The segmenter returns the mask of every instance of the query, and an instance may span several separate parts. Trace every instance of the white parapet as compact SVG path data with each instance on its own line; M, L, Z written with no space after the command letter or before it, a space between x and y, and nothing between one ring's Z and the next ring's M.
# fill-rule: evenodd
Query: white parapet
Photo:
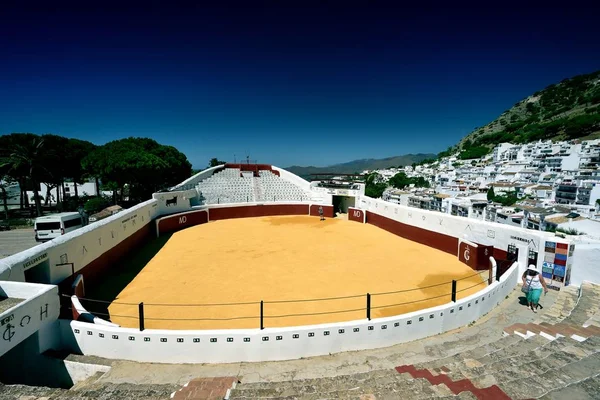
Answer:
M18 282L0 281L0 357L46 325L58 319L60 310L58 286Z

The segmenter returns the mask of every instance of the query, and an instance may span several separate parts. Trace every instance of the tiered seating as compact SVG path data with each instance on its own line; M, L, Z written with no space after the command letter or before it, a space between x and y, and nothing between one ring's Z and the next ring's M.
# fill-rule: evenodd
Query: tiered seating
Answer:
M204 204L242 203L255 201L253 186L253 178L249 177L242 177L240 169L232 168L227 168L214 174L205 180L198 183L196 187Z
M257 183L260 187L260 191L262 195L261 201L306 201L310 200L310 194L291 182L284 179L267 170L260 170L258 179L256 178Z
M0 384L0 399L5 400L84 400L96 400L100 399L111 400L130 400L135 399L152 400L169 399L172 393L177 389L177 385L143 384L132 384L122 383L118 384L110 383L91 383L85 382L88 384L79 384L71 389L52 388L27 386L23 385L4 385Z
M221 204L230 203L294 201L292 202L309 201L311 197L309 192L267 170L263 170L259 171L259 177L255 177L252 172L243 172L238 168L227 168L220 171L203 181L198 183L196 187L204 204Z

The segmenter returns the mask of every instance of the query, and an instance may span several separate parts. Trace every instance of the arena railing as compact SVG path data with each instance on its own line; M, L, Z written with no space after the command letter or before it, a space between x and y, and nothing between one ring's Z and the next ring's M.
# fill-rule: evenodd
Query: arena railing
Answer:
M137 303L105 300L77 297L89 313L109 321L120 318L137 320L137 325L142 332L145 328L147 323L151 323L155 329L172 329L173 323L190 325L184 329L217 329L213 324L220 323L219 329L256 328L309 325L324 322L320 316L344 315L348 317L336 321L328 320L325 322L335 322L393 316L434 306L455 302L459 299L473 294L466 292L479 286L485 287L493 283L492 268L462 278L425 286L392 291L367 293L341 296L301 299L271 300L260 300L245 302L191 304L185 303ZM177 308L186 310L190 317L169 317L173 312L155 313L160 308L172 309ZM128 308L131 312L111 314L108 310L108 305L114 305L120 308ZM233 326L227 323L234 321L243 321L254 319L254 323ZM342 306L335 308L328 306L332 302L342 302ZM300 319L299 323L288 323L289 318ZM415 294L425 292L431 295L423 298ZM238 313L241 308L245 308L250 313ZM500 280L500 274L496 275L495 280ZM297 308L294 304L302 305ZM72 297L63 293L65 297Z

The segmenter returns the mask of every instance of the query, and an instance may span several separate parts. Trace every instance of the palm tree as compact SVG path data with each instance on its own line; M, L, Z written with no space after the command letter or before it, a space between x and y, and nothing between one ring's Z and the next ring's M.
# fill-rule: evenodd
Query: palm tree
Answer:
M36 135L28 135L22 139L24 140L16 141L12 144L12 148L8 152L8 156L3 158L2 164L8 166L11 171L22 171L27 174L25 177L29 179L33 186L34 196L33 196L36 207L36 212L38 216L42 216L41 199L38 192L39 188L38 176L39 177L44 168L42 162L44 146L44 139Z
M3 207L5 215L5 220L9 220L8 199L8 195L6 189L6 184L8 180L8 166L3 164L0 160L0 198L2 199Z

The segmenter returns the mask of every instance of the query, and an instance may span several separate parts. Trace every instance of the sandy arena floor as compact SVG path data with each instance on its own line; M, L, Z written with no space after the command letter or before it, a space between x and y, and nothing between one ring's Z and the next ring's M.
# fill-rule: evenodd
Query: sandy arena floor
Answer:
M459 261L457 257L399 237L373 226L332 218L321 223L318 217L298 216L284 216L223 220L197 226L173 234L166 244L109 307L112 321L127 327L138 327L138 302L145 303L145 328L181 329L258 328L259 324L260 300L264 301L265 327L302 325L359 319L366 318L366 292L372 293L372 318L395 315L450 302L451 280L465 278L458 282L459 299L484 288L487 271L480 276ZM289 302L293 300L317 299L358 295L352 298L303 302ZM253 304L197 306L203 304L248 303ZM399 293L377 295L376 293L404 291L409 289L415 290ZM332 311L345 311L327 314L305 315L311 313L324 313Z

